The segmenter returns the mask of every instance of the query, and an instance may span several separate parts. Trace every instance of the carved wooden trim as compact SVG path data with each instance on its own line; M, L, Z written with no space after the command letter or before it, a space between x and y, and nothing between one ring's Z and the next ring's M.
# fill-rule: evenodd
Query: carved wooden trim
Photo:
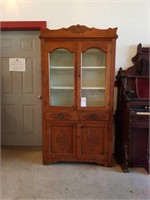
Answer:
M67 38L107 38L109 40L111 38L116 38L118 37L116 33L117 29L117 28L100 29L94 28L90 28L84 25L76 24L78 25L73 25L67 28L55 29L56 30L50 29L42 29L41 32L40 38L43 39L52 39L57 38L62 39Z
M70 32L78 34L83 33L87 31L90 31L94 28L89 28L84 25L80 25L78 24L76 25L71 26L68 28L64 28L65 31L70 31Z

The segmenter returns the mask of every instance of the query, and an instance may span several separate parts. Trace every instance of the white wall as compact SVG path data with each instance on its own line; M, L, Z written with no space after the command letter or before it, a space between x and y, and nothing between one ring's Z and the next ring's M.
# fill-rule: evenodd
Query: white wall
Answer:
M118 36L116 50L116 74L119 67L127 68L132 65L131 58L136 54L136 48L137 44L142 43L143 46L150 46L150 5L150 0L0 0L1 11L1 21L38 21L42 20L47 21L47 26L51 29L55 29L64 27L68 27L74 24L78 24L85 25L89 27L103 28L114 27L118 27Z

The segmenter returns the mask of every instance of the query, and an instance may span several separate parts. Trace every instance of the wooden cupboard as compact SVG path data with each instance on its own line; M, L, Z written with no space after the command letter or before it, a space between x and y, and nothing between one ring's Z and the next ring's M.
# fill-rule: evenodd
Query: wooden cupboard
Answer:
M68 28L63 28L56 30L45 29L41 31L40 37L41 41L42 67L42 97L43 119L43 163L48 164L53 162L62 161L95 162L107 166L111 166L112 156L113 120L113 105L115 58L115 49L117 34L116 35L117 28L102 29L91 28L81 25L76 25Z

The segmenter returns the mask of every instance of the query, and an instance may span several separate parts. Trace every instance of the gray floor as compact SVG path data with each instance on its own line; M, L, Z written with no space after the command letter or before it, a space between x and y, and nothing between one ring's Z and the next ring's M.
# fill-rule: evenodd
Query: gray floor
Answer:
M150 175L148 175L144 169L140 168L135 168L130 171L130 173L123 173L120 168L115 162L112 168L105 167L94 164L72 163L59 163L46 166L42 165L42 155L41 151L23 150L16 150L4 149L1 153L1 200L30 200L34 199L43 200L49 200L53 199L57 200L96 200L107 199L111 200L124 199L129 199L127 200L136 199L143 200L150 199Z

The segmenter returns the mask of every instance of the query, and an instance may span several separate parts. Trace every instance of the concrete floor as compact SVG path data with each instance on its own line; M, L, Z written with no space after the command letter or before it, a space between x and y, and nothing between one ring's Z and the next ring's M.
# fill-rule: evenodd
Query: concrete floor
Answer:
M123 173L118 165L114 163L113 167L109 168L101 166L95 164L77 163L58 163L46 166L42 165L42 155L41 151L4 149L1 153L1 162L2 160L1 169L1 200L35 200L33 199L41 200L81 200L101 200L105 199L110 200L126 200L124 199L133 200L131 199L145 200L150 199L150 177L145 170L141 168L137 169L138 168L131 169L130 173Z

